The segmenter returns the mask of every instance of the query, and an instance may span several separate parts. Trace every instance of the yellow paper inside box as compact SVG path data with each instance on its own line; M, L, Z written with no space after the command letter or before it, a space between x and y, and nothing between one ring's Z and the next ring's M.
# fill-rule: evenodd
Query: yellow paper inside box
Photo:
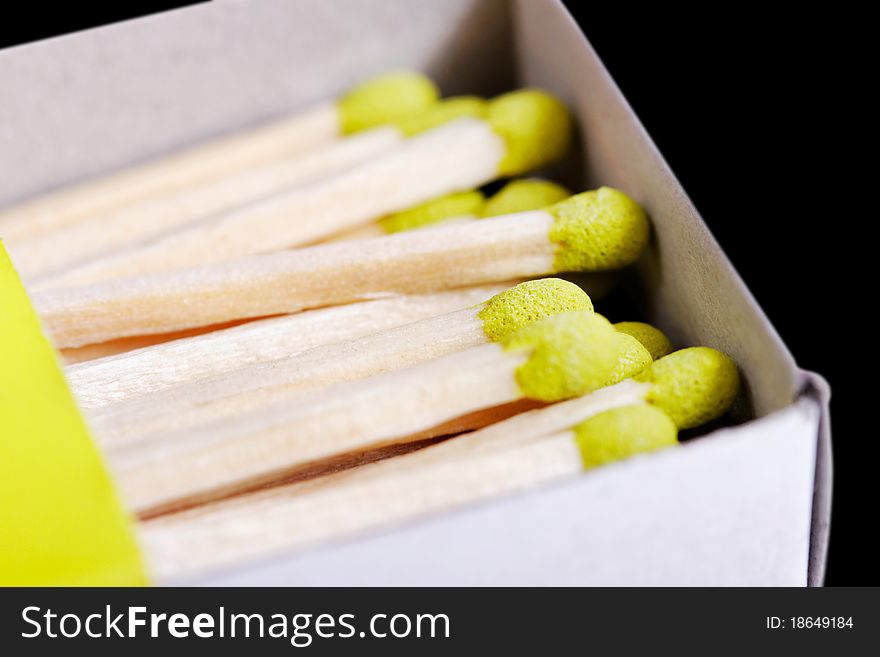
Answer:
M106 468L69 390L53 348L43 332L37 316L3 246L0 241L0 586L66 585L144 585L147 581L129 517L122 507Z

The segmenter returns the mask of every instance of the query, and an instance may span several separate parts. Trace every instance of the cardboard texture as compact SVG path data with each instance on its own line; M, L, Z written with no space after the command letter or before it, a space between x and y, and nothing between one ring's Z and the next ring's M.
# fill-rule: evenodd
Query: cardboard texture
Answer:
M702 220L578 28L558 0L447 0L429 3L412 0L219 0L206 4L0 52L0 205L308 105L376 72L399 67L420 68L436 79L446 94L465 92L491 94L525 84L552 90L570 103L579 121L583 149L582 188L605 184L620 187L647 207L655 227L654 246L637 271L649 317L680 344L705 344L727 351L741 367L746 393L736 412L743 425L719 431L673 451L623 463L556 486L410 524L400 529L290 555L202 580L199 584L822 584L828 531L831 469L827 385L819 377L801 371L710 234Z

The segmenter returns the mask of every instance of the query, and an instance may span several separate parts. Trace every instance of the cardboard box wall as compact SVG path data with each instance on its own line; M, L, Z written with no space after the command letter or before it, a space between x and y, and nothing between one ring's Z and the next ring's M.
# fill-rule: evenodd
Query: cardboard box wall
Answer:
M606 184L622 188L647 207L655 226L655 243L637 271L647 316L681 344L706 344L726 351L739 363L746 386L736 414L749 423L720 431L678 449L605 468L578 479L369 535L217 574L198 583L237 584L816 584L822 582L829 519L831 462L826 384L799 368L707 230L703 222L574 22L557 0L215 0L209 3L0 52L0 205L276 116L333 94L378 71L403 67L420 68L436 79L445 93L495 93L530 84L555 92L572 105L581 129L583 160L578 187Z

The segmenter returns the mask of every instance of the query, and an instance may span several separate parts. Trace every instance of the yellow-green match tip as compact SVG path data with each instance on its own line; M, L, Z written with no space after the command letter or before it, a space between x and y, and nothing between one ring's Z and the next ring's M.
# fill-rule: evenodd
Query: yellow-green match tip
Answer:
M606 186L595 190L577 194L546 209L555 218L548 237L557 246L554 265L556 271L583 271L598 272L619 269L635 262L641 255L648 243L650 227L646 213L638 204L621 191Z
M458 96L442 100L428 107L423 111L409 115L395 122L395 124L405 136L411 136L426 131L453 120L466 117L485 119L488 113L488 100L475 96Z
M557 183L540 179L534 178L517 180L510 182L488 199L481 212L481 216L485 218L545 208L571 196L571 191Z
M638 340L649 352L653 360L656 360L671 353L673 349L672 344L668 337L658 329L649 324L641 322L626 321L615 323L614 326L618 331L629 335Z
M380 125L397 122L409 116L421 113L437 102L440 95L436 85L422 73L407 71L383 74L370 79L354 87L338 99L337 104L340 120L340 129L343 134L348 134Z
M579 449L584 469L588 469L641 454L672 446L678 444L676 425L668 415L658 408L643 404L615 408L596 415L573 428L576 443Z
M739 377L736 365L730 358L721 352L707 347L692 347L676 351L655 361L650 368L636 376L635 380L652 384L645 399L666 412L681 429L692 428L711 421L723 415L730 407L737 395L739 388Z
M592 312L581 311L562 313L532 322L503 339L502 345L506 351L529 351L528 359L516 369L516 380L523 395L528 398L550 402L576 397L605 386L618 363L620 335L606 319Z
M521 283L496 295L483 304L483 308L478 314L487 337L494 342L498 342L530 323L564 312L573 311L591 312L593 308L590 298L581 288L570 282L556 278L547 278Z
M485 196L479 191L475 190L450 194L446 196L431 200L409 209L385 217L379 220L379 226L387 233L396 233L420 228L454 218L466 216L474 216L479 213L485 201Z
M573 127L571 115L565 105L551 94L535 89L526 89L508 93L492 99L489 103L487 119L494 131L502 137L507 147L506 153L499 166L499 175L504 176L518 175L544 166L562 157L570 147L572 141Z
M613 385L638 374L651 366L653 360L649 351L642 343L632 336L627 334L618 332L617 341L617 363L605 381L605 385Z

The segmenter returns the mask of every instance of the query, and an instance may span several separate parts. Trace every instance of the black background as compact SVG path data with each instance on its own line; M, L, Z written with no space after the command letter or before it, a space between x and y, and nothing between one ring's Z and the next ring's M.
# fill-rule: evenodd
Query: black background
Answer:
M877 76L857 75L864 39L855 29L868 20L839 3L819 11L780 11L767 4L697 6L568 0L567 4L711 228L802 367L820 372L831 382L835 471L834 505L827 584L877 584L877 575L868 559L878 494L871 475L878 458L874 425L860 419L872 405L874 342L872 309L876 279L873 195L868 176L876 169L858 94ZM0 47L188 3L131 1L123 3L71 2L6 3L0 10Z

